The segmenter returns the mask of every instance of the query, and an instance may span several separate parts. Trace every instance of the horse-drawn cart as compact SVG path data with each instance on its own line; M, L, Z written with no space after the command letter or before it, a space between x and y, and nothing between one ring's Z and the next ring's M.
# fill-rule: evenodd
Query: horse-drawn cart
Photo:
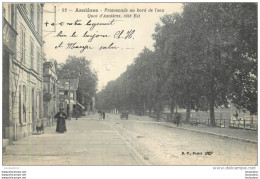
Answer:
M120 116L120 119L125 119L123 118L128 119L128 112L122 112Z

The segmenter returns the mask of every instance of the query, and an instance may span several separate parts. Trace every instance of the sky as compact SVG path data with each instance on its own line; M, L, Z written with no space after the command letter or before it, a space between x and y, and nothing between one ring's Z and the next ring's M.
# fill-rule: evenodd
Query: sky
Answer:
M91 63L93 69L97 72L99 81L97 86L98 90L105 86L109 81L114 80L119 77L122 73L126 71L127 65L132 64L134 60L142 50L146 47L152 51L154 42L152 38L155 28L155 24L160 22L160 17L169 14L182 12L182 3L45 3L44 8L43 26L44 34L43 33L45 43L44 50L47 60L54 59L59 63L64 63L69 55L80 57L85 56ZM52 13L55 11L56 6L56 13Z

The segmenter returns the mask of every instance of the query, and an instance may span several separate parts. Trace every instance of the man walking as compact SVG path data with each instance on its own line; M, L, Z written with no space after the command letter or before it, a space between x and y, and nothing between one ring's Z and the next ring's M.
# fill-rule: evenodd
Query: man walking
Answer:
M105 112L103 112L103 119L105 119Z
M79 114L79 110L77 109L77 105L74 109L74 114L76 118L76 120L78 120Z
M176 122L178 127L180 123L180 121L181 116L180 115L177 111L176 114Z

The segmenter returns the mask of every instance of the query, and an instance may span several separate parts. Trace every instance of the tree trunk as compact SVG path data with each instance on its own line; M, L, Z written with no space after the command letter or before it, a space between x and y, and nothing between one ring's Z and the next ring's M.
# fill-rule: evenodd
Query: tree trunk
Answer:
M212 76L210 87L210 97L209 101L210 109L210 126L215 127L216 125L215 121L214 108L215 104L214 106L215 101L214 94L214 80Z
M143 107L142 115L145 116L146 114L146 104L144 102Z
M191 110L190 106L187 106L186 113L186 118L185 122L188 123L190 122Z
M211 101L210 104L210 126L215 127L216 125L215 121L214 108L214 102Z
M186 111L186 118L185 122L188 123L190 122L191 110L191 100L189 86L188 87L187 92L187 96Z
M156 118L158 122L160 119L160 111L156 111Z
M149 108L149 117L151 117L151 108Z
M156 104L154 111L155 112L157 121L161 120L160 119L160 114L161 112L159 104Z
M172 102L170 109L170 121L174 120L173 119L174 107L175 106Z

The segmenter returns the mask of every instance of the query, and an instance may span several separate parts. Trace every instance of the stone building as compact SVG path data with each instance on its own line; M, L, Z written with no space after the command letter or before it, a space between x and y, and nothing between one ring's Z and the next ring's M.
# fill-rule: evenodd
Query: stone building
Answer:
M77 92L79 80L77 79L60 79L59 93L61 102L61 108L62 106L65 110L68 116L71 116L73 112L73 107L74 109L77 103Z
M11 72L13 58L14 59L16 56L16 43L17 33L15 29L16 28L15 21L16 23L15 14L15 5L11 4L3 4L3 17L2 21L3 25L2 48L2 75L3 79L2 84L3 93L2 98L2 137L8 141L9 139L13 140L14 138L14 127L12 115L12 108L13 104L12 99L12 81L10 77L12 76L12 70Z
M42 84L43 80L42 73L42 65L44 60L43 55L42 23L43 13L43 3L33 3L17 4L3 3L4 17L9 24L7 28L9 27L8 32L3 30L3 37L7 32L9 37L5 37L6 39L10 38L15 41L15 44L13 53L3 54L3 67L6 71L8 68L8 74L5 70L3 78L5 88L3 92L7 91L7 86L9 85L9 92L4 95L7 99L3 99L4 105L9 106L8 116L4 116L3 120L7 121L7 117L9 122L5 122L3 127L5 133L4 138L8 138L12 140L17 140L29 135L34 131L38 121L43 118L42 111L43 113L42 96ZM9 84L7 84L8 80Z
M54 116L59 110L60 103L59 96L59 87L57 73L57 64L56 60L48 60L50 61L46 61L43 65L43 110L43 114L45 126L53 126L54 124Z

